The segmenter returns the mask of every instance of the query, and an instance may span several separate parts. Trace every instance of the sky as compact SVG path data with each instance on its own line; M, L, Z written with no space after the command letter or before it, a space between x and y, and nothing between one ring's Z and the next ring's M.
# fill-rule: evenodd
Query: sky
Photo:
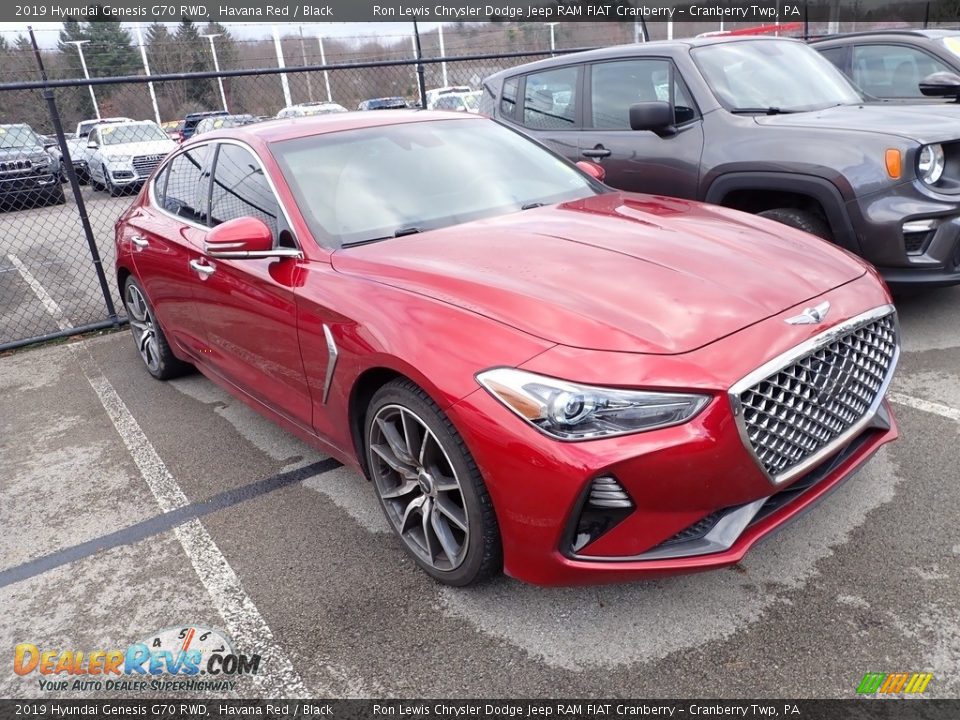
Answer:
M321 35L325 37L350 38L369 36L384 36L395 37L412 34L412 22L339 22L337 23L305 23L301 24L283 23L279 24L281 34L297 34L301 27L305 36L316 37ZM271 38L273 25L262 23L225 22L224 24L235 38L249 40ZM38 22L33 24L40 48L51 48L56 46L62 23ZM26 28L29 23L15 22L0 22L0 34L12 42L18 34L26 34ZM435 28L437 23L420 23L421 32ZM124 27L132 30L137 23L123 23ZM176 23L167 23L172 26Z

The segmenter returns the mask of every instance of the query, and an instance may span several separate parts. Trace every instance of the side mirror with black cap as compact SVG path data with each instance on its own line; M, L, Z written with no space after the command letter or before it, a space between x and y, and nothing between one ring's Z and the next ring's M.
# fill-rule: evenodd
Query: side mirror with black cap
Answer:
M951 72L943 71L931 74L920 81L919 88L922 94L929 97L953 97L960 103L960 75Z
M636 131L647 130L662 136L672 135L676 133L674 108L671 103L663 101L649 101L634 104L629 107L629 119L631 129Z

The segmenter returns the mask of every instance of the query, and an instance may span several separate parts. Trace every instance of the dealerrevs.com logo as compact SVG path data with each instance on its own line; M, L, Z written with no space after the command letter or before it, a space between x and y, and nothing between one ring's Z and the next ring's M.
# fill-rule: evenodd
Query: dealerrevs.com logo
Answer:
M39 689L43 691L90 691L97 690L120 691L231 691L235 689L237 676L258 674L262 657L258 654L237 654L229 637L221 631L192 625L157 631L123 649L96 649L92 650L43 648L31 643L20 643L14 649L14 673L24 677L38 675Z

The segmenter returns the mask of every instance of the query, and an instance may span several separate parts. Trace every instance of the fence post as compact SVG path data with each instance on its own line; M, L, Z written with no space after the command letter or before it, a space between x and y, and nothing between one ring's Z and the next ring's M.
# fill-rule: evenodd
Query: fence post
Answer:
M41 78L45 85L42 92L55 132L62 155L65 159L64 168L68 178L94 265L109 317L115 327L119 327L119 321L92 229L89 220L77 177L73 166L58 110L55 102L53 89L46 85L48 79L32 26L28 26L28 31Z
M420 94L421 109L427 109L427 101L425 87L424 70L423 65L420 61L422 57L422 52L420 36L417 21L413 20L417 67L417 73L419 94Z

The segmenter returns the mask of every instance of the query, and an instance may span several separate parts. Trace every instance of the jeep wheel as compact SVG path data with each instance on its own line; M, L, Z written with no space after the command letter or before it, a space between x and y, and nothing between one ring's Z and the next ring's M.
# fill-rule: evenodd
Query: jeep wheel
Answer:
M824 219L813 213L793 208L779 208L764 211L757 214L760 216L800 230L829 241L833 241L833 236L829 226Z

